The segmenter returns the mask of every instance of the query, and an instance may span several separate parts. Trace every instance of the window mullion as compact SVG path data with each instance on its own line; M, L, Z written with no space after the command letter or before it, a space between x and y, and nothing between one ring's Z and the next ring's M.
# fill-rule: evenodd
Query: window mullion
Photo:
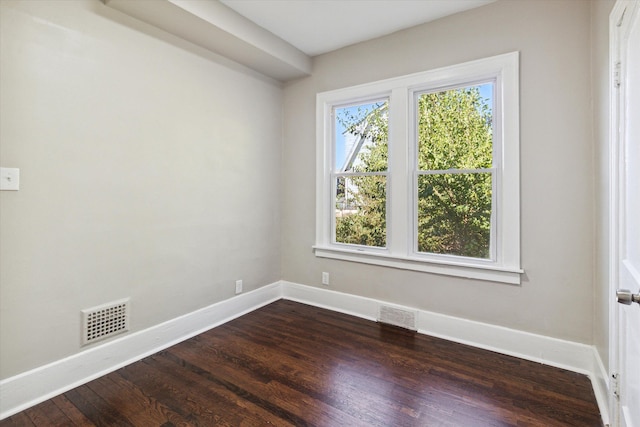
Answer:
M407 256L409 247L409 236L410 218L408 214L409 198L408 190L410 187L408 171L409 167L408 152L408 91L404 88L397 88L392 90L389 112L389 173L387 207L388 216L387 218L389 243L388 244L389 251L393 254Z
M495 170L495 168L483 168L479 169L458 169L436 170L418 170L417 173L419 175L447 175L460 174L483 173L493 173Z

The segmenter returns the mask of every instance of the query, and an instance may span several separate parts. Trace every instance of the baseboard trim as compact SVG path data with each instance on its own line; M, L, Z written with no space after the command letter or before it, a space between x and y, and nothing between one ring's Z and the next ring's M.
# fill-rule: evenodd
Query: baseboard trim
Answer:
M92 380L206 331L280 299L291 300L375 321L380 304L389 304L383 301L285 281L279 281L255 290L209 306L150 328L118 338L74 355L4 380L0 382L0 420ZM417 324L419 333L433 336L589 375L605 426L609 422L608 375L595 347L484 323L417 309L418 315Z
M609 421L607 375L597 351L594 346L549 337L489 324L422 310L418 310L417 324L419 333L425 334L484 349L569 370L587 375L591 380L604 423ZM283 298L372 320L376 320L379 304L388 304L382 301L289 282L283 282ZM412 306L405 308L415 310Z
M129 334L57 361L0 381L0 420L106 374L243 315L282 298L281 282L277 282L211 305L147 329Z

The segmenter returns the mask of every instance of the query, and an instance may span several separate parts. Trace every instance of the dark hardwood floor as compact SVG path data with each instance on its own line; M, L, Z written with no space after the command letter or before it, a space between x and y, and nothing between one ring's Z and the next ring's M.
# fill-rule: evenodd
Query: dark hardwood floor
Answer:
M197 426L592 426L602 426L590 380L583 375L383 325L357 318L289 301L281 300L1 421L0 426Z

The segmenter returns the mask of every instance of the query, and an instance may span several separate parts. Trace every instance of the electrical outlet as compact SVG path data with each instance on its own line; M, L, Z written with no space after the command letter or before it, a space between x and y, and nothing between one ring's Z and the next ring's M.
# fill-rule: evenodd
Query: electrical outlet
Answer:
M20 169L16 168L8 168L0 167L0 190L13 190L15 191L19 190Z
M235 294L238 294L242 292L243 288L243 281L241 280L236 280L235 285Z
M329 279L330 277L328 272L322 272L322 284L325 285L329 285Z

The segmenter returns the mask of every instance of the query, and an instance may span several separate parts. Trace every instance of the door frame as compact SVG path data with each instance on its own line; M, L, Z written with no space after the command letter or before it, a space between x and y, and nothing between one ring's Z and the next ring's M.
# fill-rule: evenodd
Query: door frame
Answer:
M625 93L618 89L620 80L624 78L624 67L619 66L621 58L621 52L624 42L621 36L621 27L631 21L624 22L625 15L630 16L634 8L639 6L637 0L617 0L610 14L609 23L609 37L610 41L609 58L609 91L610 95L609 140L609 228L609 258L608 262L609 274L609 291L608 295L609 317L609 377L608 377L610 425L619 426L621 406L617 396L619 380L617 376L620 368L620 360L619 311L621 306L617 302L615 297L619 279L618 268L620 252L620 224L624 214L620 209L620 199L623 168L620 163L624 161L622 147L624 146L623 133L626 118L624 112Z

